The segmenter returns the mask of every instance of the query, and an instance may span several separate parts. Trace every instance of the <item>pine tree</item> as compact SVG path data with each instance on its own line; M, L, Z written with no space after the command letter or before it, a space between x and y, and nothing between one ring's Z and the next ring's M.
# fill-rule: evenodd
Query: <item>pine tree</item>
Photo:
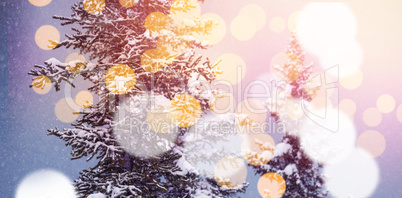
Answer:
M297 39L294 33L290 39L290 43L286 51L289 60L283 65L276 65L275 68L280 75L281 79L285 80L286 84L278 89L277 98L274 100L268 100L267 105L271 112L271 117L273 122L283 122L288 131L279 144L276 145L273 157L268 163L261 166L255 167L257 173L263 174L272 172L281 175L286 183L286 190L282 197L302 198L307 197L326 197L327 193L324 186L325 181L322 172L323 164L314 161L307 156L300 144L300 139L297 135L297 129L301 119L298 115L302 114L301 105L300 100L311 101L314 97L319 88L310 86L310 82L309 78L311 74L313 64L307 65L303 65L304 57L304 53L302 48ZM277 131L269 131L274 133Z
M53 58L46 61L44 65L37 65L29 74L36 77L32 86L40 88L49 81L54 84L56 91L61 90L62 83L67 83L74 87L74 79L80 76L94 84L88 90L99 96L99 102L81 109L78 113L82 115L70 128L61 130L57 128L48 130L48 135L54 135L65 141L67 145L72 147L71 159L78 159L86 157L90 160L96 158L97 162L96 166L82 171L79 178L75 180L78 197L224 197L233 196L240 192L244 192L247 184L232 188L221 187L214 179L203 176L186 161L189 157L184 153L183 140L189 128L204 112L208 111L212 92L204 92L198 85L191 85L191 79L212 82L215 78L216 66L196 52L195 48L205 49L210 45L196 38L195 34L208 34L216 24L213 20L196 18L191 22L174 23L168 15L172 12L186 12L193 8L188 5L189 0L141 0L122 5L120 0L85 0L72 6L72 13L70 17L54 16L54 18L62 21L61 25L73 25L74 34L66 35L67 39L58 43L52 42L48 44L56 49L62 47L76 49L89 57L90 62L73 61L65 64ZM147 111L162 110L162 118L166 110L164 106L159 104L152 104L151 97L160 97L173 101L174 106L168 106L169 116L173 116L177 131L173 139L166 138L171 134L158 133L158 135L140 134L137 139L155 139L155 144L136 142L136 146L143 152L161 149L165 151L156 155L138 156L129 151L123 146L124 136L128 131L124 129L132 118L147 119ZM127 115L116 121L116 115L123 110ZM176 115L171 112L188 112ZM124 81L123 85L119 84L119 79Z

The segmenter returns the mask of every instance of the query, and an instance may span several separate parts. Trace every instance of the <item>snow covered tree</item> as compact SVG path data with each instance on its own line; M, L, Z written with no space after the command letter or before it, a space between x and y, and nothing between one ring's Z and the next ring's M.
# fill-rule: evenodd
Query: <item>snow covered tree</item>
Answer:
M286 183L286 190L282 197L302 198L307 197L326 197L327 193L324 186L325 181L322 172L323 165L310 159L308 155L303 150L300 143L300 139L297 134L298 127L303 113L301 107L302 103L300 103L301 99L307 101L311 101L320 87L311 86L309 78L311 74L313 64L306 66L303 65L304 55L302 48L298 42L295 34L293 34L290 40L290 44L286 50L288 57L288 61L283 65L276 65L275 68L281 76L279 77L287 82L279 88L275 100L267 100L267 108L270 109L273 122L283 122L287 133L282 139L281 143L277 144L272 159L266 164L256 167L254 167L258 173L262 174L269 173L276 173L282 176ZM277 131L269 131L274 133Z
M89 63L77 60L66 63L51 58L42 65L37 65L29 74L35 77L32 87L41 88L51 81L57 91L61 90L62 83L67 83L74 87L74 79L81 76L94 84L88 90L100 97L96 104L89 104L77 112L83 116L72 124L73 128L48 130L48 135L54 135L65 141L67 145L72 147L72 159L88 158L86 160L97 159L96 166L81 172L79 178L75 180L78 197L222 197L235 196L240 192L244 192L247 184L238 185L234 188L218 184L214 179L202 175L186 161L193 156L187 156L183 147L185 136L189 129L209 108L209 101L215 92L201 89L199 85L190 83L202 79L209 83L215 79L216 65L195 52L195 48L207 49L209 43L198 39L197 35L207 35L217 23L211 19L191 18L178 21L170 15L190 12L193 7L190 0L85 0L72 6L72 13L70 17L54 16L54 18L62 21L61 25L72 25L73 35L67 35L65 40L58 43L50 41L48 45L55 49L63 47L72 48L89 57ZM146 124L144 129L132 130L133 123L139 121ZM167 130L154 126L159 123L163 123ZM165 105L166 99L171 104Z

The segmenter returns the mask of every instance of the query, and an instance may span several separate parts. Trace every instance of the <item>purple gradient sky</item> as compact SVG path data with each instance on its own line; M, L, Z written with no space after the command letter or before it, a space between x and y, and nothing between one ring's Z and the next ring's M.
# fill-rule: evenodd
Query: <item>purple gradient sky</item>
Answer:
M52 91L45 95L38 95L27 86L31 83L31 77L26 74L36 64L42 64L44 60L54 57L62 60L73 51L63 49L52 51L45 51L36 46L34 39L35 32L41 25L52 25L59 29L60 34L70 32L69 28L61 27L58 21L51 19L52 15L61 15L68 16L70 12L70 5L77 0L54 1L47 6L40 8L33 6L26 0L8 3L8 94L8 118L6 127L2 127L0 151L2 157L0 178L1 192L6 197L13 197L16 187L25 175L42 168L51 168L60 171L68 176L72 180L77 177L79 171L92 165L83 161L69 161L69 148L65 147L63 142L53 137L46 137L46 129L56 127L69 127L54 116L54 107L57 101L63 97L63 93ZM399 186L402 181L400 168L402 149L400 145L402 141L402 128L396 117L396 109L391 113L383 114L383 120L378 127L367 127L362 120L363 111L370 107L375 107L377 98L383 94L391 94L396 101L396 108L402 103L402 92L400 91L402 66L400 55L402 51L402 26L400 22L402 18L402 2L396 1L359 1L345 2L355 14L358 24L357 39L362 47L364 55L363 63L361 68L364 76L363 83L359 88L350 91L340 86L339 99L348 98L354 100L357 105L357 110L354 121L358 134L371 129L377 130L383 134L387 142L385 153L376 159L380 169L380 182L372 197L398 197L402 196L402 190ZM286 20L290 14L303 8L309 1L273 1L252 0L244 1L222 0L207 0L202 6L202 13L216 13L223 17L227 26L227 33L224 40L203 53L213 61L225 53L234 53L240 55L245 61L247 65L246 77L242 83L243 88L249 82L264 74L270 74L269 65L273 56L283 50L287 46L290 31L286 29L281 33L273 33L267 24L252 39L246 42L236 40L230 33L230 23L244 5L254 3L263 7L267 15L267 22L273 17L279 16ZM255 188L258 177L249 176L248 180L251 184L246 196L251 197L259 196ZM313 61L319 64L318 59L307 53L306 63ZM86 88L85 83L79 83L76 93Z

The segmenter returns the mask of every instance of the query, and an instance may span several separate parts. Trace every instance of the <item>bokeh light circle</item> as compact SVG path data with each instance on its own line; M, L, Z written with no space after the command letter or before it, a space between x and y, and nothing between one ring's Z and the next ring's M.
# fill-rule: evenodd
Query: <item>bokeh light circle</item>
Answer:
M299 137L300 136L301 145L308 156L314 160L326 164L331 164L339 162L347 156L355 148L356 134L355 126L349 117L336 109L330 109L325 112L325 117L318 119L305 119L301 125Z
M282 176L276 173L267 173L263 175L262 175L258 182L257 187L259 194L264 198L279 198L285 193L286 189L286 183Z
M396 104L395 100L392 96L388 94L383 94L385 95L381 95L377 100L376 104L379 111L383 113L388 113L392 112L395 108Z
M105 9L106 5L105 0L83 0L83 4L85 11L86 11L90 14L97 15L95 14L99 14Z
M53 1L51 0L29 0L29 2L33 5L38 7L42 7L47 5Z
M402 123L402 105L399 105L396 112L396 115L399 122Z
M80 107L76 104L72 98L62 98L56 103L55 110L56 117L61 121L66 123L70 123L74 121L79 117Z
M170 150L175 144L179 131L177 127L169 128L170 130L160 132L158 126L153 126L150 118L148 112L157 113L152 103L152 97L165 97L163 96L154 96L150 94L138 94L128 98L118 106L118 109L114 115L113 120L113 132L116 139L120 146L127 152L134 156L144 158L150 158L158 156ZM157 99L154 105L162 105Z
M199 17L201 14L201 8L200 3L196 0L176 0L172 2L170 10L170 18L172 18L177 24L181 24L183 21L187 19L192 20L196 17Z
M233 85L241 82L244 78L246 74L246 64L244 60L238 55L229 53L230 54L224 54L217 59L222 61L218 64L219 69L223 72L221 74L215 73L217 80L222 80L230 82Z
M269 162L273 156L275 148L275 141L270 135L262 133L258 133L260 134L247 134L244 139L241 146L241 153L244 160L248 163L254 166L260 166Z
M112 66L114 67L109 68L106 74L105 80L107 88L113 93L118 94L125 94L132 90L135 86L136 82L136 75L132 68L126 65L120 64L116 65Z
M324 173L328 178L326 185L331 195L338 198L350 197L357 198L364 198L369 197L375 190L379 181L379 175L380 175L378 166L375 160L369 157L361 151L361 152L355 150L347 156L344 160L339 163L324 167Z
M212 99L210 99L209 104L209 106L211 110L214 114L220 114L233 113L235 110L235 100L234 95L228 92L220 92L222 93L217 93L213 95Z
M286 27L286 23L284 19L280 17L273 17L269 22L269 26L272 31L276 33L280 33L280 32L284 31L284 30Z
M93 96L90 92L86 91L80 91L75 97L75 103L82 108L90 108L88 107L92 106L94 100Z
M366 152L371 156L373 157L377 157L381 155L385 150L386 146L386 142L385 138L380 132L373 130L368 130L370 131L366 131L359 136L357 143L357 147L364 150Z
M38 76L33 79L32 86L33 90L38 94L39 94L43 95L48 93L51 90L52 86L51 81L48 77L41 75L39 76Z
M357 107L355 102L351 99L344 99L339 102L339 109L342 111L351 118L353 118L353 117L356 112Z
M77 196L73 184L66 176L59 172L52 170L41 170L32 173L26 176L23 180L17 187L15 198L43 198L47 197L52 198L76 198Z
M66 57L65 62L67 70L74 73L79 73L83 71L85 69L87 64L86 59L82 54L78 53L71 53Z
M239 158L232 156L226 156L217 162L214 169L214 177L218 184L223 187L229 189L234 189L240 187L245 182L247 175L247 169L245 163Z
M379 125L382 121L382 115L380 111L376 108L367 108L363 113L363 117L362 117L364 122L367 126L374 127Z
M257 24L256 24L254 19L249 16L245 15L240 15L238 16L232 20L230 28L231 30L232 35L238 40L241 41L246 41L252 39L255 34L257 30Z
M359 88L361 85L363 81L363 74L361 70L357 70L357 71L350 75L346 77L341 77L340 80L339 79L341 85L345 88L349 90L353 90Z
M58 30L53 26L49 25L46 25L39 27L35 34L35 40L37 45L42 49L46 50L50 50L57 46L60 40L60 34Z
M178 95L174 97L171 101L169 108L169 117L174 120L175 124L180 127L189 127L195 124L197 121L201 116L201 106L197 99L190 95L182 94L184 95Z
M211 19L217 23L217 25L213 27L210 33L208 34L199 34L195 33L194 37L200 40L201 41L206 41L210 44L216 44L223 40L225 36L227 31L226 24L223 18L220 16L216 14L212 13L209 13L202 15L201 20L210 19Z
M255 32L261 29L265 26L266 22L266 13L264 9L260 6L256 4L250 4L245 6L240 10L239 16L240 15L249 16L249 17L254 20L250 22L253 23L255 23L255 29L253 30L249 30Z
M134 6L136 2L140 1L138 0L119 0L119 2L122 6L126 8L130 8Z

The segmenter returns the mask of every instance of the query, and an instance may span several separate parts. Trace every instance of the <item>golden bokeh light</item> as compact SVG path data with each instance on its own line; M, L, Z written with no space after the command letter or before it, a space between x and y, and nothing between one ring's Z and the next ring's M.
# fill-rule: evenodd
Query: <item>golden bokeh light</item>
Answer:
M66 123L70 123L74 121L79 117L80 107L76 104L72 98L62 98L62 99L58 101L55 107L55 114L57 118L61 121Z
M223 40L224 36L225 37L227 29L226 28L226 24L223 18L220 16L216 14L212 13L210 13L202 15L201 20L211 19L217 23L217 25L212 28L211 31L206 34L204 33L195 33L193 36L201 41L206 41L210 44L216 44Z
M240 187L245 182L247 175L247 169L244 162L239 158L231 156L227 156L218 161L214 169L214 177L217 183L221 186L228 189L234 189Z
M379 125L382 121L382 115L380 111L376 108L367 108L363 113L363 117L362 117L364 122L367 126L374 127Z
M356 112L357 107L355 102L351 99L344 99L339 102L339 110L340 110L350 117L350 118L354 118L353 117Z
M270 73L275 79L280 80L281 80L281 78L279 73L275 68L276 65L283 66L281 65L285 65L288 59L288 56L283 50L272 57L270 64Z
M276 33L280 33L280 32L284 31L285 27L286 29L286 24L285 20L281 17L273 17L269 22L269 26L272 31Z
M241 82L245 76L246 74L246 64L243 59L239 56L235 54L225 54L220 57L217 59L222 61L216 66L223 72L221 74L215 73L217 80L220 80L227 81L233 85Z
M83 4L85 11L86 11L90 14L97 15L95 14L99 14L105 9L106 5L105 0L83 0Z
M399 122L402 123L402 105L399 105L396 112L396 115Z
M249 16L245 15L240 15L233 19L233 20L230 27L232 35L238 40L242 41L246 41L251 39L255 34L257 30L257 24L256 24L254 19Z
M86 59L82 54L78 53L72 53L66 57L65 61L66 65L66 69L70 72L75 73L79 73L83 71L86 67L87 61L86 63Z
M82 108L88 108L92 106L93 104L94 99L92 94L90 92L86 91L80 91L75 97L75 103Z
M385 150L386 146L386 141L384 137L380 132L373 130L368 130L370 131L366 131L360 135L357 141L357 147L364 150L365 151L371 156L375 158L376 157L380 156Z
M54 26L48 25L43 25L45 26L41 26L36 32L35 37L36 44L42 49L46 50L50 50L56 47L60 40L60 34L58 30Z
M159 36L164 31L171 30L173 25L173 20L168 16L162 13L158 12L153 12L146 17L144 24L145 28L150 31L151 34L155 36Z
M332 108L333 106L332 102L326 97L322 96L318 96L314 98L311 102L312 106L316 109L319 110L328 108Z
M43 75L39 75L41 76L38 76L33 79L32 86L33 90L37 93L43 95L49 92L50 91L52 86L51 81L49 78Z
M201 106L197 99L190 95L184 95L179 95L172 99L169 108L169 117L174 120L175 124L180 127L189 127L194 125L198 120L201 116Z
M235 100L234 95L228 92L220 92L215 94L214 94L212 98L209 102L209 106L212 112L216 114L222 114L233 113L235 109Z
M279 198L285 193L286 189L286 183L282 176L276 173L267 173L263 175L262 175L258 182L257 187L259 194L264 198Z
M382 95L378 98L376 103L378 110L382 112L383 113L388 113L392 112L395 108L396 104L395 100L391 95L385 94L383 95Z
M134 71L129 66L121 64L112 67L107 71L105 79L106 85L109 90L110 91L116 94L125 94L129 92L129 91L133 89L136 83L136 75Z
M252 23L255 23L255 29L251 30L255 32L261 29L265 26L266 22L266 13L264 9L260 6L255 4L250 4L245 6L240 10L240 11L239 15L242 15L250 17L252 19L253 19Z
M167 65L169 65L173 63L181 54L180 52L174 51L173 51L171 47L167 46L163 46L165 47L160 47L156 49L150 49L144 52L141 57L141 64L145 71L152 73L155 73L160 71Z
M201 14L201 8L199 3L198 0L176 0L171 4L170 13L170 17L178 24L180 24L183 20L187 19L192 20L196 17L199 17Z
M52 0L29 0L29 2L33 5L38 7L42 7L48 5L50 3L51 3Z
M297 24L296 26L300 13L300 11L297 11L293 13L289 16L288 21L288 29L292 32L297 33L297 28L296 30Z
M119 2L122 6L126 8L130 8L130 7L134 6L134 4L139 0L119 0Z
M358 70L351 75L346 77L341 77L340 80L340 84L345 88L349 90L353 90L359 88L363 81L363 74L361 70Z
M156 105L147 112L147 116L146 119L147 123L151 130L152 130L159 133L168 133L175 127L174 120L170 117L168 112L164 106L160 105Z
M263 103L256 99L249 98L249 99L244 100L240 103L238 105L236 109L236 113L239 114L245 114L249 117L251 124L251 126L250 126L252 130L247 132L254 133L263 133L266 126L265 122L266 120L268 110L264 105Z
M245 136L245 138L242 143L241 148L241 154L244 160L248 163L254 166L260 166L269 162L273 156L275 147L275 142L272 137L267 134L261 133L257 134L249 134Z

